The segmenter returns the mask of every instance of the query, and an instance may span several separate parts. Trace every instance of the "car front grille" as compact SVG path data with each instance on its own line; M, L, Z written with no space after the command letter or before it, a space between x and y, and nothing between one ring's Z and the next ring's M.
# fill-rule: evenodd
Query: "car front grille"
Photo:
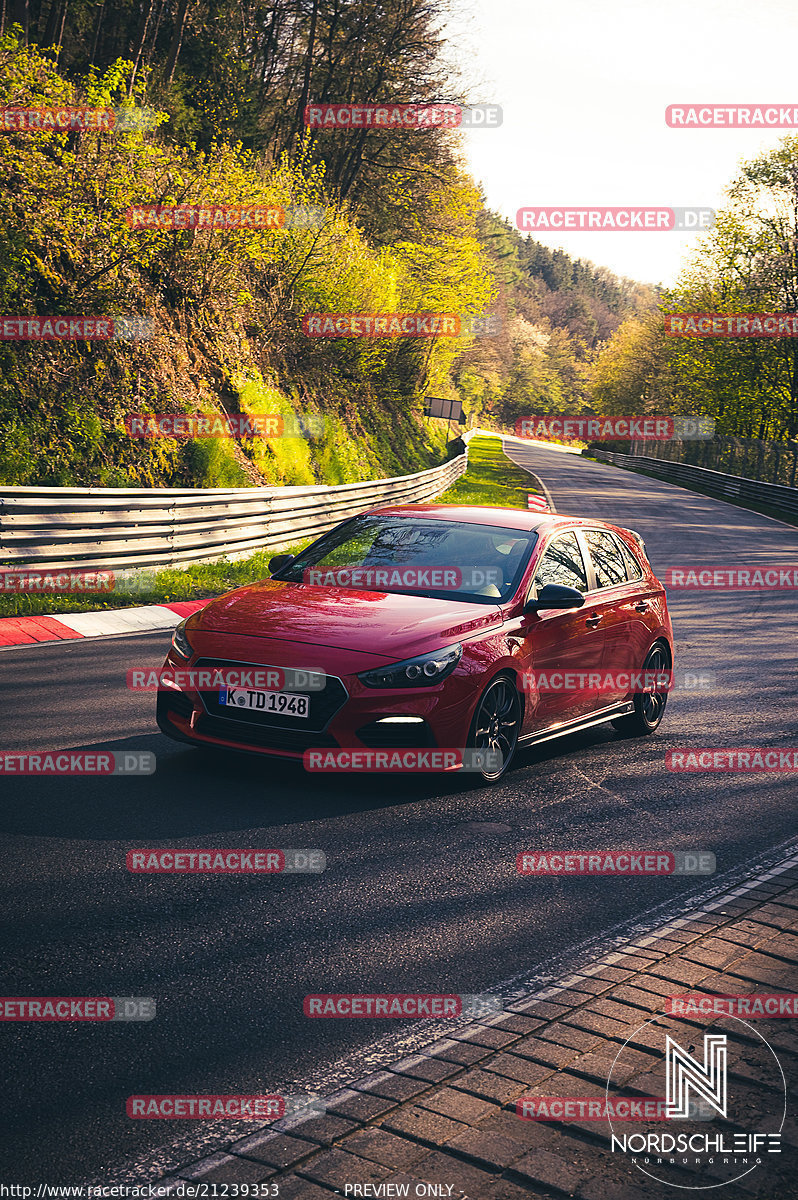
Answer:
M269 730L273 733L293 731L304 734L320 734L348 699L348 694L341 680L334 676L327 675L324 689L307 693L309 702L309 715L305 718L290 715L273 713L262 713L256 710L231 708L219 704L217 691L200 691L201 697L208 716L228 727L236 726L246 726L246 733L217 735L252 741L255 733L260 730ZM193 667L197 670L219 670L249 668L260 670L269 669L270 664L257 664L218 659L200 659ZM319 744L317 736L316 741L309 741L309 745Z

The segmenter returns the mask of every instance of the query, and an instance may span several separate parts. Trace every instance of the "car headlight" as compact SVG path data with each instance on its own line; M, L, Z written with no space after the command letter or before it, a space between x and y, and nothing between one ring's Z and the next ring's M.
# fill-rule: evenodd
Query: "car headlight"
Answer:
M187 618L185 618L174 628L171 645L173 649L179 657L190 660L194 652L186 633L186 628Z
M405 660L359 674L358 678L365 686L373 688L392 688L433 686L452 673L462 655L462 645L456 644L444 649Z

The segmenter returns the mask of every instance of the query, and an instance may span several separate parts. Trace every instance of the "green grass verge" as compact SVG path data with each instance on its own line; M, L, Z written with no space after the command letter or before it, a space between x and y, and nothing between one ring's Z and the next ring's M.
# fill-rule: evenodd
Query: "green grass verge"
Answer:
M467 472L451 487L437 499L435 503L527 509L527 494L534 493L540 494L539 489L534 486L530 475L507 458L502 451L500 438L477 436L469 442L469 464Z
M183 568L167 568L157 571L148 586L132 591L116 591L98 594L0 594L0 617L41 615L100 610L200 599L221 594L248 583L268 577L268 560L276 553L296 553L312 539L305 540L279 550L261 550L248 558L233 562L223 559L215 563L196 564Z
M223 560L213 563L192 565L185 568L170 568L157 571L147 586L133 591L83 595L73 594L0 594L0 617L41 615L100 610L199 599L218 595L268 576L268 561L276 551L266 549L238 562ZM502 452L500 438L478 437L470 441L468 471L438 499L439 503L527 509L527 493L535 491L529 475L510 461ZM279 551L294 553L310 543L310 538Z

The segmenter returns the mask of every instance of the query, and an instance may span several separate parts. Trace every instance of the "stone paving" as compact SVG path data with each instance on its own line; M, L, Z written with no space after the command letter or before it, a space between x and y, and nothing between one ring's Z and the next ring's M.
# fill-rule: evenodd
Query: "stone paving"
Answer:
M701 1182L689 1168L671 1168L671 1185L649 1178L622 1153L612 1151L607 1120L528 1121L516 1114L516 1100L538 1096L603 1098L614 1059L622 1051L610 1094L663 1096L652 1088L652 1070L662 1062L661 1035L644 1024L659 1014L688 1051L698 1054L709 1021L665 1017L666 997L687 992L730 994L798 992L798 860L792 859L745 885L543 991L453 1032L416 1055L352 1083L326 1098L325 1116L290 1117L225 1144L218 1152L187 1165L158 1182L188 1196L187 1183L274 1183L279 1200L329 1200L335 1193L357 1197L431 1196L492 1200L573 1196L581 1200L638 1200L681 1195ZM755 1019L729 1047L729 1093L743 1098L754 1129L757 1117L781 1107L784 1097L756 1065L761 1033L779 1060L793 1100L798 1079L798 1018ZM711 1194L731 1200L798 1197L798 1125L789 1114L783 1128L783 1154ZM717 1118L702 1128L731 1134L745 1127ZM662 1129L662 1124L616 1124L616 1133Z

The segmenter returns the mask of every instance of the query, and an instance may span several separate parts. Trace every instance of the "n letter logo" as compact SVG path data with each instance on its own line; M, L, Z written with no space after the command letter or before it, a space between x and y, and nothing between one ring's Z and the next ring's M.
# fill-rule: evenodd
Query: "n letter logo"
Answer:
M668 1118L687 1119L695 1114L690 1111L689 1094L691 1090L704 1100L725 1119L727 1115L727 1035L707 1034L704 1038L704 1061L702 1065L666 1034L666 1114Z

